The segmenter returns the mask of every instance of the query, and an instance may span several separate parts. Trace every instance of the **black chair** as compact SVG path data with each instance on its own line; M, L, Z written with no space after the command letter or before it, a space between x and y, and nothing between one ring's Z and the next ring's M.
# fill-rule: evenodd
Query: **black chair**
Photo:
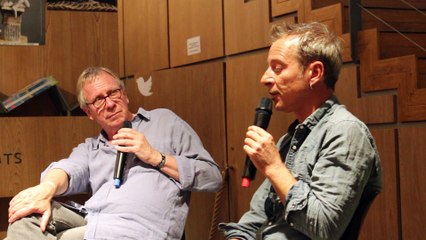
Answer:
M354 214L349 224L341 238L343 240L357 240L358 238L363 221L368 211L368 210L376 196L379 194L379 190L373 189L366 189L362 196L358 206L354 213Z

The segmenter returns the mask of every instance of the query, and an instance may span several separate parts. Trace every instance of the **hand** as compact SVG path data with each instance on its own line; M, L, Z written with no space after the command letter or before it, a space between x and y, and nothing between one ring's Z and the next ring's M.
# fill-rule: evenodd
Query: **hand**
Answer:
M276 144L272 136L262 128L255 126L250 126L247 131L243 149L247 154L250 158L257 169L265 174L268 169L278 165L281 166L283 165L280 155L276 147Z
M282 160L273 138L270 134L261 128L256 126L250 126L246 134L244 149L258 170L262 172L269 180L283 203L285 201L286 197L291 188L297 181L297 180L291 173L285 165Z
M42 216L40 227L43 232L44 232L48 223L49 219L51 215L51 201L55 193L55 186L51 183L40 183L39 185L26 189L17 194L9 203L9 216L8 222L11 223L19 219L34 213L41 214Z
M138 158L148 164L153 166L157 166L161 160L161 154L151 146L143 134L139 132L129 128L121 128L113 137L111 144L116 145L118 151L134 153Z

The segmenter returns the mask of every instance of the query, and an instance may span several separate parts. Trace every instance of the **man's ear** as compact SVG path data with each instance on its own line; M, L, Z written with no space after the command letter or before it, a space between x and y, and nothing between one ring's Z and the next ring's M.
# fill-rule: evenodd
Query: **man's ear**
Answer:
M309 66L311 75L310 78L310 85L313 86L318 83L318 82L323 81L324 73L325 71L323 63L320 61L313 61Z
M91 113L90 110L91 109L89 109L86 107L82 109L86 114L90 120L94 120L94 118L93 118Z

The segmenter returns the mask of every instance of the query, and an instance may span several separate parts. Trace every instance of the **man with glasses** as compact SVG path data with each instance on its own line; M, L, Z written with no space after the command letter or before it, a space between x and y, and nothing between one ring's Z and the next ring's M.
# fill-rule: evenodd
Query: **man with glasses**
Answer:
M52 163L42 174L40 184L19 193L10 202L7 239L153 239L180 239L183 233L185 222L187 216L191 191L215 191L219 189L222 181L219 167L204 148L198 136L190 126L171 111L164 109L148 111L141 108L137 113L131 113L128 108L129 99L126 94L123 82L109 69L100 67L87 68L80 76L77 85L77 96L80 106L91 120L95 121L101 126L102 130L99 136L87 139L75 148L68 158ZM51 199L55 196L74 194L88 192L92 194L83 207L74 207L78 214L71 211ZM113 175L117 151L128 153L121 186L114 186ZM131 127L122 128L124 121L131 121Z
M371 191L381 191L381 177L380 162L374 141L366 125L350 113L345 107L340 104L334 94L334 89L342 63L341 56L341 41L325 25L318 23L279 25L272 29L273 42L270 48L267 61L269 66L259 82L268 88L276 110L295 114L296 120L289 126L288 131L276 144L272 136L260 127L249 126L243 148L256 167L266 178L262 185L258 188L251 201L249 211L244 214L238 223L223 223L218 226L228 239L340 239L348 225L363 196Z

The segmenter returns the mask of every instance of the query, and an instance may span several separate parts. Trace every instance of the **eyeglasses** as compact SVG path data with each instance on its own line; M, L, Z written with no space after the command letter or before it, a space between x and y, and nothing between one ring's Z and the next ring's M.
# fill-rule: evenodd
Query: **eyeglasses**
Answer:
M99 109L99 108L103 107L106 102L106 101L107 96L110 100L113 100L120 99L122 94L120 87L119 89L116 89L109 92L106 96L102 97L98 97L91 103L86 103L87 105L92 104L94 107Z

